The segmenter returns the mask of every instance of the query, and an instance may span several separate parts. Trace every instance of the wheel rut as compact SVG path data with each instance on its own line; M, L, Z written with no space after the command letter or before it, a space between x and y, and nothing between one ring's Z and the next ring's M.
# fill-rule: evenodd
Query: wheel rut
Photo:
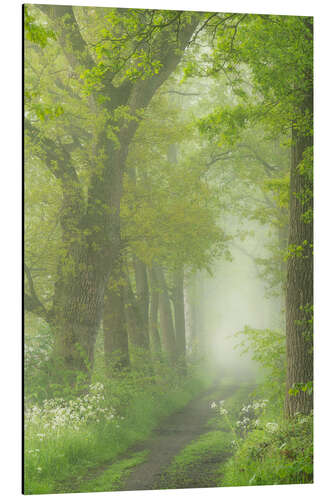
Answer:
M207 424L212 415L209 404L212 399L227 399L240 387L236 385L224 386L215 385L198 396L182 409L163 420L148 439L128 451L132 453L144 450L149 451L146 461L134 467L118 491L128 491L145 490L164 489L167 487L163 478L166 469L171 463L173 459L184 447L204 433L208 431ZM205 480L201 486L196 484L196 487L206 487Z

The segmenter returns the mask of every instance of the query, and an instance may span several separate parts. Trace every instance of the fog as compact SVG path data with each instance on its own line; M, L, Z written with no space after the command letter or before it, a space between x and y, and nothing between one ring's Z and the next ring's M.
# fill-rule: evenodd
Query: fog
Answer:
M209 364L224 376L229 376L244 380L256 380L259 375L259 365L253 360L251 351L243 355L242 350L237 345L244 340L244 336L234 336L237 332L242 331L245 325L259 329L281 329L284 322L282 297L271 293L267 284L259 275L259 268L254 258L263 255L263 247L265 242L269 237L265 228L253 223L254 236L242 242L236 240L232 246L232 262L222 258L215 263L213 277L206 272L201 272L198 278L200 293L200 307L202 311L200 323L205 344L205 351Z

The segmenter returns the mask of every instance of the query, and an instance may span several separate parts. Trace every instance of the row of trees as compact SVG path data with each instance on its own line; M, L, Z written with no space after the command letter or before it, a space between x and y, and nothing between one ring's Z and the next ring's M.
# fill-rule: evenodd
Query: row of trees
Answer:
M40 217L41 203L32 199L36 212L27 218L33 229L28 235L26 275L27 281L26 309L42 317L50 326L54 334L55 373L64 374L74 386L79 375L89 381L93 366L96 337L102 318L107 368L116 354L118 369L130 364L129 343L135 348L157 352L161 347L169 361L185 360L184 265L194 268L208 263L214 247L222 246L223 234L216 224L216 199L198 169L185 164L183 169L177 160L178 145L171 126L178 119L167 96L162 95L155 105L155 111L169 117L169 128L153 121L154 111L145 111L157 90L176 67L199 21L199 15L185 13L92 9L78 9L42 6L40 10L46 15L55 39L40 52L40 44L26 44L27 81L26 132L27 173L29 169L28 197L33 197L32 178L36 173L36 187L45 196L45 184L41 187L41 168L46 166L51 173L54 192L53 207L47 207L47 225L52 220L55 224L43 254L49 279L55 281L44 304L37 293L33 274L42 281L43 272L33 262L41 262L40 243L44 233L35 220ZM160 337L156 330L158 310L160 321ZM200 236L193 246L193 230ZM178 143L191 134L185 130ZM170 186L177 186L170 198ZM175 306L172 313L170 298Z
M43 5L26 10L25 76L26 186L26 310L48 322L53 333L55 373L76 386L81 375L88 382L93 368L96 337L102 323L107 371L121 370L135 363L135 353L142 350L154 360L160 353L184 372L186 355L184 282L189 297L191 277L196 270L209 267L216 256L227 252L228 236L220 229L219 218L225 212L272 223L280 240L275 262L260 259L266 274L280 284L286 271L281 255L285 251L288 228L288 152L277 144L289 140L291 148L289 234L286 285L288 367L286 408L288 414L310 410L312 404L310 392L301 390L312 378L311 334L312 292L311 160L312 106L312 21L306 18L124 9L82 8ZM192 336L196 337L195 307L192 300ZM188 79L179 87L182 70Z

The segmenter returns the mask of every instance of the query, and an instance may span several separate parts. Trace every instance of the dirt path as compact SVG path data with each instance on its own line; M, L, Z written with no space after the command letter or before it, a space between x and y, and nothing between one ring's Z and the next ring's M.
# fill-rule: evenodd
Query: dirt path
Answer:
M209 430L206 425L212 414L209 403L212 399L225 399L231 396L239 387L234 385L223 387L215 386L210 389L193 400L185 407L162 421L160 425L152 434L148 439L130 451L150 450L146 461L134 467L128 477L119 489L123 491L143 490L164 489L166 486L163 480L163 473L170 464L172 460L185 446L198 437ZM196 487L205 487L207 484L196 484Z

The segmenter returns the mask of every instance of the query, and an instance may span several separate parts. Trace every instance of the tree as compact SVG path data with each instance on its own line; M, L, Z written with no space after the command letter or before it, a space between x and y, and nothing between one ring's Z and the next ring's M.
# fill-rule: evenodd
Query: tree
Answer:
M286 290L287 388L285 409L287 417L299 412L309 413L312 407L312 305L313 300L312 279L312 249L313 245L312 226L312 66L313 41L312 36L312 18L287 16L243 15L236 14L226 15L215 14L208 27L213 37L214 49L209 62L200 73L209 74L225 73L232 90L239 100L232 109L222 106L206 121L206 127L220 128L220 143L237 143L240 131L258 122L264 123L270 136L274 138L289 131L291 150L289 230ZM188 76L194 73L197 66L190 62L187 72Z
M51 324L55 338L54 358L58 364L57 374L65 373L72 386L76 385L80 372L88 382L93 367L95 342L103 311L105 289L110 279L113 284L118 280L122 249L120 226L120 204L122 196L124 171L129 146L140 121L140 116L159 87L175 69L201 17L191 13L161 11L81 8L41 5L39 8L47 17L58 39L50 44L50 54L55 64L53 80L47 94L39 81L41 93L35 92L25 120L25 129L33 156L39 158L57 180L61 190L62 202L60 220L63 253L59 256L52 303L49 308L41 308L29 274L30 292L26 297L25 305L28 310L43 316ZM113 312L108 309L110 329L120 333L119 324L125 315L118 309L124 307L124 301L113 299ZM39 58L36 64L40 67L43 57L37 47L27 44L26 64L33 58ZM52 100L52 106L41 110L40 103ZM59 100L63 102L62 108L56 111Z
M169 91L164 89L173 86L170 81L155 97L147 111L145 120L141 122L129 152L124 187L124 195L121 208L123 240L128 243L129 250L134 256L134 264L136 279L136 293L139 304L141 295L137 270L137 261L148 267L150 278L151 306L155 312L151 318L151 341L158 351L159 339L166 358L185 370L186 344L185 335L184 294L184 276L210 264L217 255L221 255L226 248L226 237L220 226L220 202L218 190L213 183L208 183L206 177L206 164L197 158L201 147L200 138L192 125L193 117L187 116L187 107L185 103L175 102L168 97ZM156 291L158 295L158 307L161 338L156 337L157 304ZM197 95L191 91L181 93L187 96Z

